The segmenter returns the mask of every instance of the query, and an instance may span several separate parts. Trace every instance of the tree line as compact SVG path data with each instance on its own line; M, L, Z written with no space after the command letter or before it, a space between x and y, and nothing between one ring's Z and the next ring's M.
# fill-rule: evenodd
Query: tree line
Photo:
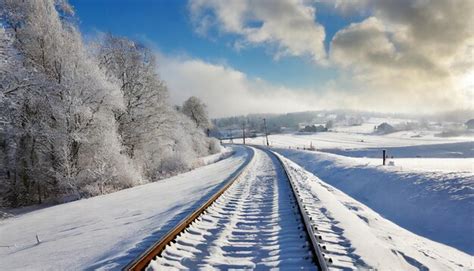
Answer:
M65 0L0 0L0 206L19 206L52 201L58 202L103 194L140 184L157 180L195 167L198 157L217 152L219 148L218 142L205 136L210 126L204 104L193 96L179 108L170 104L166 86L157 73L157 61L152 51L139 43L125 38L104 33L86 45L77 26L73 7Z

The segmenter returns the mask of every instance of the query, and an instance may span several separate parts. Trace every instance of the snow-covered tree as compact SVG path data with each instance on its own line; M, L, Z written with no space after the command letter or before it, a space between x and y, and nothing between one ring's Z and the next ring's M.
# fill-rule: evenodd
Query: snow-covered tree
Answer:
M171 106L168 100L168 91L156 72L157 68L156 58L152 52L144 46L128 39L107 34L103 38L97 49L97 58L108 76L109 81L119 86L124 98L125 108L116 112L116 118L119 124L119 130L123 144L126 148L128 156L133 159L142 170L144 175L151 180L158 179L171 173L185 170L190 168L197 157L208 153L207 148L209 143L201 130L196 128L188 118Z
M194 96L192 96L186 100L183 104L181 110L181 111L195 122L196 126L197 127L206 130L210 128L211 127L211 123L208 116L206 109L206 105L198 98Z
M123 144L126 148L127 154L134 159L137 150L145 146L142 146L154 138L162 136L160 130L164 130L169 129L170 123L170 117L168 112L167 97L167 92L163 83L158 77L156 70L156 59L152 52L147 48L127 39L114 36L107 34L100 45L98 56L101 68L106 72L109 80L119 86L123 96L125 104L123 109L116 111L115 115L119 125L119 130Z
M91 57L87 54L79 33L69 19L72 10L67 10L68 4L64 1L43 0L39 1L24 1L2 0L2 20L8 35L12 37L12 50L6 53L10 55L13 50L18 53L15 60L21 62L22 67L37 74L31 85L36 88L21 86L24 102L19 105L19 119L9 123L22 128L14 136L16 140L15 148L18 161L13 179L20 178L27 192L31 191L30 184L37 183L41 180L47 180L59 194L73 194L78 197L96 194L101 189L95 184L97 180L106 178L112 180L107 184L114 189L130 186L139 179L128 164L126 156L122 155L113 113L115 109L123 107L121 92L107 81L105 77ZM36 174L39 172L47 172L49 178ZM41 195L41 189L39 185L37 194ZM10 74L18 74L10 69ZM9 93L4 90L2 85L2 92Z
M170 105L166 87L156 72L156 60L154 54L143 46L127 39L106 35L94 49L85 45L75 25L74 10L66 0L0 0L0 205L19 206L49 200L72 199L106 193L147 181L151 181L192 168L197 158L218 149L215 141L209 140L200 126Z

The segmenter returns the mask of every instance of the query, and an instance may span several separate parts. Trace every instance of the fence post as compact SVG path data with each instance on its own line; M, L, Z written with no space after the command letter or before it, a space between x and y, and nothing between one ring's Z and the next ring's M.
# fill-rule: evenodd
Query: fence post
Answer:
M383 165L387 164L386 163L386 150L384 149L382 150L383 156Z

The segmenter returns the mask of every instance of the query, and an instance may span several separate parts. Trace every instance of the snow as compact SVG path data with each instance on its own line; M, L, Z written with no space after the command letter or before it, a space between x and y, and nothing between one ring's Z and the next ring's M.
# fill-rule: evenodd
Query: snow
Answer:
M473 136L441 137L434 136L441 131L436 127L430 130L416 130L404 131L383 135L373 134L374 125L384 122L396 125L408 121L399 119L374 118L360 126L335 127L334 131L309 134L281 134L269 135L270 145L282 154L317 176L323 181L341 190L387 219L412 232L438 242L443 243L470 254L474 253L474 167L474 140ZM251 144L265 145L263 136L246 140ZM382 166L382 149L387 151L388 158L387 166ZM318 151L303 151L312 146Z
M447 172L445 173L453 172L466 173L468 174L474 172L474 158L423 158L388 158L386 164L390 166L390 162L393 162L393 166L392 170L398 171L411 170L424 172L428 171L437 172ZM382 158L364 158L349 158L346 160L351 161L351 160L360 165L364 165L377 166L382 164Z
M453 248L414 234L384 218L363 204L323 181L286 158L282 158L289 173L296 182L302 197L322 238L321 243L324 249L324 253L333 260L332 268L399 270L422 270L426 269L443 270L451 270L468 269L474 267L471 256Z
M411 130L400 131L383 135L374 133L374 127L385 122L395 126L416 121L408 119L391 118L387 117L383 118L371 117L358 126L347 126L337 125L327 132L309 133L300 133L272 134L268 136L269 140L271 146L276 147L308 148L312 144L317 150L336 149L340 150L351 149L383 148L425 145L433 145L429 151L435 150L441 146L440 144L457 143L465 144L470 142L470 155L474 158L474 137L468 135L452 137L441 137L435 136L443 131L442 125L448 125L447 123L437 125L429 124L429 128L421 129L415 128ZM265 138L262 136L252 138L247 138L247 144L255 144L264 145ZM234 143L242 143L242 139L234 139ZM459 145L449 148L458 148L463 146ZM424 155L430 153L425 151Z
M176 243L170 244L160 256L148 266L154 270L163 270L171 268L180 269L218 269L222 270L235 269L257 269L282 268L290 270L302 269L307 270L317 269L311 261L309 244L299 236L304 235L303 225L298 213L292 207L296 204L288 181L278 160L273 156L261 150L255 150L254 159L241 177L202 215L185 232L176 239Z
M233 154L233 150L231 147L225 146L220 146L220 152L218 152L218 153L206 156L199 159L202 164L205 165L211 164L217 162L221 160L229 157Z
M311 134L275 134L269 135L269 139L270 145L276 147L309 148L311 143L317 149L351 149L374 148L401 147L407 146L428 145L465 142L473 142L473 137L434 137L432 133L425 134L419 137L411 137L407 132L403 132L385 135L379 135L367 133L360 134L351 132L320 132ZM247 138L246 140L248 144L257 144L262 145L265 137ZM234 143L241 143L242 139L234 139Z
M235 147L235 152L231 157L180 175L154 183L139 186L114 193L42 209L0 221L0 265L2 270L25 270L30 269L41 270L116 269L126 264L144 250L219 189L222 184L231 177L234 172L249 161L248 151L240 147ZM37 245L36 234L42 242Z
M340 148L324 149L321 151L329 152L346 156L357 157L366 157L377 158L382 157L382 149L386 150L389 157L393 156L396 158L470 158L468 157L474 158L474 141L469 141L465 142L452 143L438 144L431 144L410 146L394 147L385 147L348 149Z
M281 149L277 149L278 152L313 173L326 183L339 189L361 203L366 205L381 215L404 228L424 237L449 245L470 254L474 254L474 228L472 216L474 212L474 172L415 170L409 168L397 166L399 162L395 158L395 166L381 166L381 158L378 163L366 158L354 158L321 152ZM443 161L435 159L435 163Z

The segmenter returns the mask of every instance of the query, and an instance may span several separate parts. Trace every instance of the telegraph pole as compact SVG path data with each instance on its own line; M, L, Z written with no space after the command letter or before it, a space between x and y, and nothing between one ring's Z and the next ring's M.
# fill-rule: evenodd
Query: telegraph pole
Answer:
M246 143L245 138L246 140L245 136L246 138L245 129L245 122L244 120L242 128L243 142L244 146Z
M266 119L264 117L263 119L264 125L264 129L266 140L266 145L269 146L268 136L266 123Z

